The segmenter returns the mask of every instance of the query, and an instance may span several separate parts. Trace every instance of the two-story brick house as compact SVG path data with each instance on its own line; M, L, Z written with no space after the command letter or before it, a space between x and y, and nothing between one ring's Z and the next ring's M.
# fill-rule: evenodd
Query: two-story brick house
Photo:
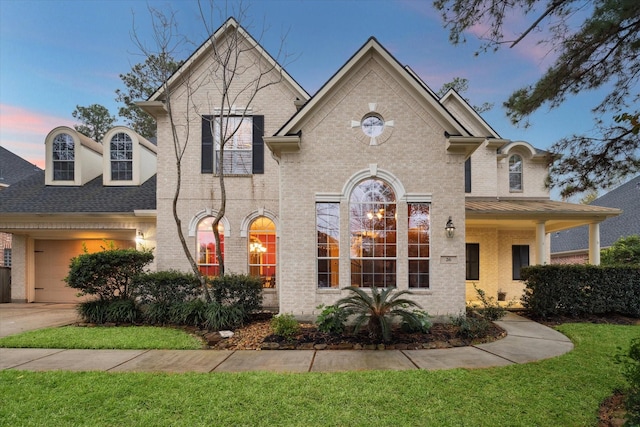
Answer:
M549 262L548 233L590 223L593 261L597 264L598 224L618 210L550 201L544 182L547 172L545 154L525 142L503 139L453 90L440 98L408 68L401 65L374 37L369 40L311 97L236 21L230 19L148 100L139 104L158 121L157 177L126 188L155 183L155 209L136 207L133 212L145 211L147 215L134 217L129 233L131 241L142 227L146 246L155 248L157 269L190 269L177 234L172 209L177 175L172 133L178 128L180 140L187 143L182 161L181 191L177 209L188 246L203 273L217 274L217 267L211 221L220 205L219 166L220 118L234 117L240 127L225 152L226 211L220 225L226 271L262 275L266 306L301 316L313 316L319 303L330 304L344 295L344 286L390 286L414 292L413 298L434 316L463 312L466 300L474 298L472 283L494 295L501 288L511 298L521 295L520 266ZM233 103L220 108L220 91L211 71L213 42L222 47L226 38L240 35L242 43L240 87L265 70L262 79L271 83L251 99L240 94ZM15 226L7 227L6 214L0 207L0 228L24 235L25 242L39 238ZM108 173L106 159L102 173Z

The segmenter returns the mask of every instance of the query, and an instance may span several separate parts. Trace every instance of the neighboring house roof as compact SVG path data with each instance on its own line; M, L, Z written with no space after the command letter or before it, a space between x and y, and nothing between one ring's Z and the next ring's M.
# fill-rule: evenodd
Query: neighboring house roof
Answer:
M40 168L8 150L5 148L0 146L0 187L4 187L9 186L35 173L43 171Z
M155 175L139 186L103 186L102 175L81 186L44 186L45 178L43 170L12 185L0 193L0 214L12 214L16 213L33 214L74 213L131 213L137 210L156 210L156 179Z
M600 224L600 246L604 248L611 246L618 238L636 234L640 235L640 175L593 201L589 206L598 206L622 209L622 215L607 219ZM589 246L589 234L588 227L582 227L551 234L551 254L587 250Z

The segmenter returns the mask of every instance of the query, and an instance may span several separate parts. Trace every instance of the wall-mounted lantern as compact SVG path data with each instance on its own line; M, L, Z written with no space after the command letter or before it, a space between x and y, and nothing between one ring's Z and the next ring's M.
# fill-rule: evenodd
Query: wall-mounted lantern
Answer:
M449 217L445 227L445 232L447 237L449 238L453 238L455 233L455 227L453 223L452 218L450 215Z

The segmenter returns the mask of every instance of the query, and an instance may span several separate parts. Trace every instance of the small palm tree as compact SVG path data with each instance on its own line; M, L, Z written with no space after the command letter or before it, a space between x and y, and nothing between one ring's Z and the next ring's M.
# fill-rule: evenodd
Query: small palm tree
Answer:
M350 286L342 289L353 293L349 296L341 299L335 304L351 315L355 315L353 327L356 332L365 324L370 336L373 340L388 342L391 338L393 317L399 316L406 322L412 325L420 324L420 320L416 314L407 308L412 307L421 308L418 304L408 299L399 297L412 293L406 290L398 291L393 288L385 288L380 291L375 287L371 287L371 295L362 288Z

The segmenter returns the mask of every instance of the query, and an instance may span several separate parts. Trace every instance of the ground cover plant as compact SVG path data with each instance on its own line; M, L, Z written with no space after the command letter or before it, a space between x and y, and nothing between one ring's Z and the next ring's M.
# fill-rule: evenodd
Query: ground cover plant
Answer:
M50 328L25 332L20 334L0 338L0 347L27 348L105 349L198 349L203 347L203 342L198 338L179 329L143 326L135 327L87 327L65 326L64 327Z
M377 371L336 373L278 374L259 372L228 374L177 374L74 372L32 372L8 370L0 372L0 419L3 425L37 426L65 426L78 425L101 426L167 425L266 426L325 426L329 425L376 426L402 425L407 426L592 426L596 424L598 407L602 400L624 384L624 379L613 358L617 347L627 347L632 338L638 336L638 326L584 324L563 324L557 328L570 337L576 346L573 351L560 357L529 364L478 370L457 369L442 371Z

